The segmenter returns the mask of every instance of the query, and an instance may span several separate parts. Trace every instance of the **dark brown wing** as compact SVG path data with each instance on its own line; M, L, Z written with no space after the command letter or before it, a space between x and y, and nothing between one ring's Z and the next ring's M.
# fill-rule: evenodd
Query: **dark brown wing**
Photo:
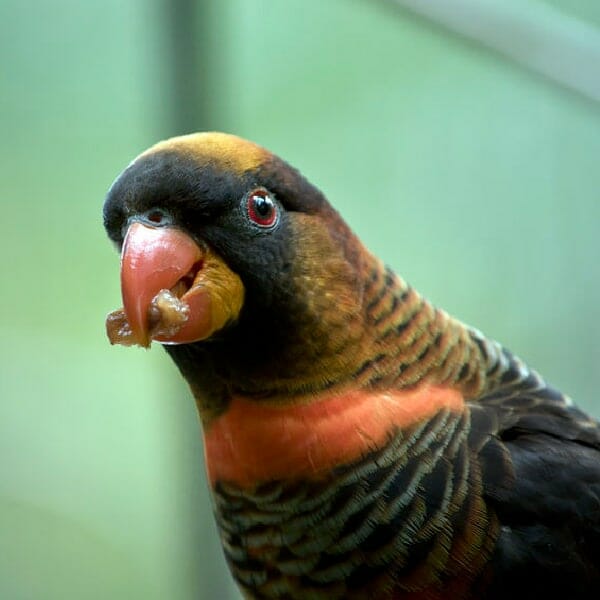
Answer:
M481 434L479 453L486 503L498 516L500 528L495 550L482 583L486 598L528 597L593 598L600 597L600 425L573 405L566 397L546 385L533 371L523 379L516 365L507 371L505 384L499 389L479 399L472 406L472 435L476 446L478 430ZM489 430L490 420L495 421L494 436L485 438L485 429Z

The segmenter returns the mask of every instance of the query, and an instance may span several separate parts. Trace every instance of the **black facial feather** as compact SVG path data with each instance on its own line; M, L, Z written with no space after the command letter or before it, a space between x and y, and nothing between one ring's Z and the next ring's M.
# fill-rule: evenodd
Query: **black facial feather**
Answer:
M154 208L161 208L170 212L175 223L196 237L202 234L205 226L209 225L221 214L231 209L244 191L240 181L232 173L210 166L202 167L193 160L174 151L163 151L141 157L129 166L117 179L110 189L104 207L104 223L110 238L121 244L127 220Z
M193 233L239 203L246 193L255 187L262 186L271 191L286 210L313 213L323 210L333 212L320 191L306 180L298 171L277 157L271 156L257 168L246 171L240 174L223 168L216 161L200 164L192 157L173 150L164 150L140 157L124 170L110 188L104 207L104 224L110 238L117 243L122 241L122 228L127 218L156 207L165 207L172 212L178 224Z
M104 224L110 238L120 246L129 220L134 219L154 209L162 209L171 216L171 222L184 230L199 242L210 244L243 279L250 301L269 306L275 281L285 276L289 260L289 223L288 210L313 212L328 205L319 191L311 185L296 171L279 159L272 157L258 168L239 175L214 163L201 165L193 158L172 150L167 150L146 155L135 161L123 172L110 189L104 206ZM265 231L249 222L242 205L248 192L261 185L272 193L282 212L275 229Z

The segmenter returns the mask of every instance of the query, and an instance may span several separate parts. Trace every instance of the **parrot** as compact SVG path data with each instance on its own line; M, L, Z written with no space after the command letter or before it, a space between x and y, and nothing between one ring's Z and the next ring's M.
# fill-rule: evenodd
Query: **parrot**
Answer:
M132 161L110 186L103 208L104 229L120 253L121 308L107 315L106 330L111 343L149 347L154 341L162 345L186 381L197 406L205 449L205 466L215 520L228 566L244 598L270 599L407 599L600 598L600 424L502 345L436 307L364 246L323 193L291 165L261 146L229 133L203 132L175 137L155 144Z

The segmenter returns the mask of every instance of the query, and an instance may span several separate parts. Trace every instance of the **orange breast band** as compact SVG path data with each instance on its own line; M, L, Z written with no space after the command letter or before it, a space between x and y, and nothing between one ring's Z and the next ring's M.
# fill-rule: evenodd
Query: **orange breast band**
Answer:
M232 483L247 489L268 481L283 479L322 479L334 467L356 460L369 451L382 446L393 429L406 427L431 416L443 408L461 412L464 405L462 395L456 390L432 386L423 386L414 390L378 392L355 391L337 395L323 396L308 404L287 406L274 406L240 397L233 399L226 412L208 425L205 432L205 450L208 475L212 485L219 481Z

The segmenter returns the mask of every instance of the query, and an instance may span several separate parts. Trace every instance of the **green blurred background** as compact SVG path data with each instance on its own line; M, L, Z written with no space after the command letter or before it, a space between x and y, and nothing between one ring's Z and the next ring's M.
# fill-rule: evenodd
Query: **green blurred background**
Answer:
M104 334L104 315L119 305L118 256L105 238L101 221L102 199L113 178L138 153L157 140L194 129L225 129L264 144L297 166L326 193L368 245L438 305L503 342L593 413L600 417L600 238L600 62L600 6L596 0L490 0L480 4L492 17L453 11L454 23L410 12L390 2L301 0L159 1L2 0L0 7L0 196L2 203L0 394L0 597L13 600L113 598L150 599L236 598L216 539L202 465L202 442L192 399L160 346L149 351L109 347ZM492 20L498 9L512 11L513 21ZM474 36L468 30L478 19L483 25Z

